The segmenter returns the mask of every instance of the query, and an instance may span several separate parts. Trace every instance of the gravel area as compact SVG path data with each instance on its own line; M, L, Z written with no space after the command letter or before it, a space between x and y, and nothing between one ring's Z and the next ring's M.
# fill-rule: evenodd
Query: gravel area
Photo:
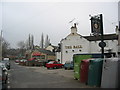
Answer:
M47 74L54 74L68 78L73 78L74 80L74 70L65 70L64 68L60 69L48 69L45 67L27 67L25 68L33 69L33 71L42 73Z

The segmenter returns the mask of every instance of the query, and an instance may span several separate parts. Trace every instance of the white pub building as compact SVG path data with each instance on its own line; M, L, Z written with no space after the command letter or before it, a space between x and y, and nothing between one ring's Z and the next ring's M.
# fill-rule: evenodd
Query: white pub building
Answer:
M100 41L100 36L81 36L81 35L77 33L77 28L75 23L74 26L71 27L71 33L66 37L60 41L59 47L56 52L56 56L57 60L61 60L59 61L64 64L67 61L73 61L73 55L76 54L91 53L101 53L101 47L99 47L99 43L101 40ZM104 35L104 42L106 42L106 48L105 46L104 51L108 58L109 56L110 58L111 53L113 57L116 57L117 56L118 46L118 34L116 33L114 34L108 34Z

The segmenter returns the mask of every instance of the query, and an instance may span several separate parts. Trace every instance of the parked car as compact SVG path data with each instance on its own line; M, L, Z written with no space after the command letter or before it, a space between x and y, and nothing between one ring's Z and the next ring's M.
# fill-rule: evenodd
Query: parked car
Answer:
M51 61L46 64L47 69L54 68L52 69L57 68L62 68L64 65L57 61Z
M2 90L2 67L0 67L0 90Z
M65 70L69 69L73 69L74 68L73 63L73 61L66 61L64 65L64 68Z
M6 68L7 68L8 71L10 68L10 61L8 60L2 60L1 63L4 63Z
M21 59L19 62L20 65L26 65L27 60L25 59Z
M42 65L46 67L46 64L51 61L56 61L54 60L53 60L49 59L51 60L46 60L44 61L44 65Z
M20 60L16 59L18 60L15 60L15 63L19 63Z
M2 84L6 84L7 82L8 74L7 69L5 65L5 63L0 62L0 66L2 69Z

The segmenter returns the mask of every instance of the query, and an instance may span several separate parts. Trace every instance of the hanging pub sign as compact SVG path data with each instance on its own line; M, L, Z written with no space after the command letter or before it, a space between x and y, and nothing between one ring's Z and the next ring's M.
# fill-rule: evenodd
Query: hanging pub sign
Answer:
M101 25L100 21L100 17L98 16L93 16L95 17L91 17L90 21L91 19L91 31L93 34L94 35L100 35L101 33L101 26L99 25Z

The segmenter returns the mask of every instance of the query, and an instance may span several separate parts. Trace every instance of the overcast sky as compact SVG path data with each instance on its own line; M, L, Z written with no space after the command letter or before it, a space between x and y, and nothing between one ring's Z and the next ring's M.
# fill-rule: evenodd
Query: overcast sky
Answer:
M2 0L4 1L0 3L0 19L2 20L0 23L0 29L4 30L3 31L3 36L11 45L11 47L16 47L17 43L20 41L26 41L28 37L29 34L33 34L35 39L35 45L39 45L40 44L41 36L42 32L44 34L44 38L48 35L52 44L55 45L57 45L60 41L61 39L66 37L70 32L71 31L70 28L75 21L76 22L79 23L77 27L78 27L78 33L84 36L89 35L91 31L90 19L89 15L92 15L103 14L104 34L111 33L115 33L115 26L118 25L118 1L120 0L111 0L107 2L80 2L76 1L68 2L64 2L61 0L61 2L56 2L53 0L53 2L34 2L30 2L33 0L27 0L27 2L16 2L13 0L12 2L8 2L8 0ZM75 17L75 19L73 23L68 23L73 19L74 19ZM21 0L16 0L19 1Z

